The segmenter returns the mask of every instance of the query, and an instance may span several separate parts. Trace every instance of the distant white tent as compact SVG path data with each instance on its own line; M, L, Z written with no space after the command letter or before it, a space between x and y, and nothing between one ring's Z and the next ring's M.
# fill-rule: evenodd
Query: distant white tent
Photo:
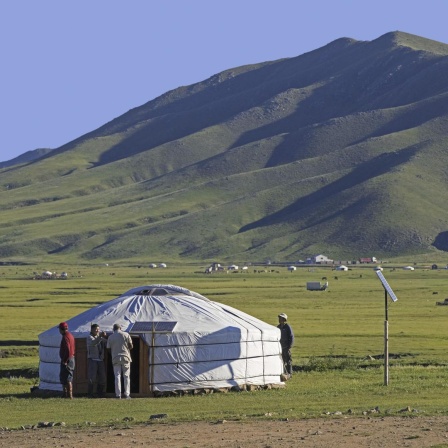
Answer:
M295 271L296 269L296 267L294 266L288 266L288 271Z
M348 271L348 267L344 265L340 265L336 267L335 270L340 271Z
M92 323L98 323L103 331L111 333L114 322L121 324L123 329L130 333L134 342L133 361L131 368L131 394L148 397L154 394L180 390L184 391L207 388L213 389L252 386L283 385L281 378L283 371L279 329L229 306L211 301L197 293L174 285L149 285L132 289L117 298L84 312L68 321L69 328L76 341L76 367L74 385L75 393L87 393L85 342ZM59 347L61 338L57 326L39 334L40 380L39 390L62 390L59 381ZM107 390L113 392L113 377L110 379L111 366L106 363L108 372Z
M415 269L414 267L410 266L407 266L403 267L403 271L404 270L414 271Z

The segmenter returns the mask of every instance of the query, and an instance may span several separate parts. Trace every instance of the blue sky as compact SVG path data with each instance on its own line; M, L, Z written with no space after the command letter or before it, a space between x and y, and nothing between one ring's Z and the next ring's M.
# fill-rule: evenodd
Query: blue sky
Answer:
M323 46L336 39L346 37L362 40L372 40L390 31L404 31L448 44L448 0L411 1L407 0L271 0L121 0L77 0L72 2L59 0L5 0L0 3L1 80L0 85L0 161L6 161L27 151L42 147L56 148L102 125L132 108L139 106L171 89L201 81L223 70L243 65L296 56Z

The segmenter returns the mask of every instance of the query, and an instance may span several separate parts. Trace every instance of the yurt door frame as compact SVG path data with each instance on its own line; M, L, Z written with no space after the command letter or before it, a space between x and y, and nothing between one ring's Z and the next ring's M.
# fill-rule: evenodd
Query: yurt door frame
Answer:
M149 378L149 352L147 344L138 336L140 335L131 335L134 347L131 353L132 358L131 369L131 395L144 396L150 395ZM76 365L74 375L74 392L76 395L81 394L87 394L88 388L88 370L86 338L75 338L76 350ZM107 350L105 354L106 374L106 389L107 393L114 393L114 378L113 369L111 361L110 352Z
M148 395L152 396L154 391L154 376L155 362L154 358L155 354L155 342L157 334L165 334L172 333L178 321L139 321L134 323L130 331L130 334L140 338L141 345L140 354L140 393L148 396ZM138 336L143 333L151 335L150 344L149 348L145 343L144 340Z

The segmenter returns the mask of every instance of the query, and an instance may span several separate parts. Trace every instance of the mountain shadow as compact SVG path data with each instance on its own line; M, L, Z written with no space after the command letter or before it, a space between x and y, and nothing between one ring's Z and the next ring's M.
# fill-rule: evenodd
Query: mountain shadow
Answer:
M444 231L444 232L439 233L436 237L432 245L437 249L439 250L448 252L448 231Z
M303 211L309 207L315 206L318 202L350 189L368 180L389 172L392 169L409 161L417 152L418 147L412 147L391 153L385 153L361 164L348 174L318 190L310 194L299 199L292 204L272 214L266 216L261 219L241 227L238 233L242 233L251 230L284 222L293 219L295 215Z

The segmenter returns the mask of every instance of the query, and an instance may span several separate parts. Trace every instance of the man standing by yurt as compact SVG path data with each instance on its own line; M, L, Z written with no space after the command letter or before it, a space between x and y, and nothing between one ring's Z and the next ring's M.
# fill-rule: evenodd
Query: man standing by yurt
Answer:
M289 379L293 373L292 368L292 362L291 349L294 343L294 335L293 331L291 327L287 322L287 315L284 313L278 314L279 324L277 327L281 330L281 335L280 342L282 350L282 357L284 366Z
M59 331L62 336L59 353L61 362L60 365L60 382L63 387L64 393L63 397L73 399L73 378L75 367L75 340L72 334L68 330L68 324L65 322L61 322L58 327Z
M108 337L107 344L107 348L111 350L112 363L113 365L115 380L115 392L116 398L121 398L121 375L123 375L124 383L124 394L125 398L130 399L130 364L132 360L130 351L132 350L133 346L132 339L128 333L122 331L120 325L116 323L113 327L113 334Z
M98 324L91 324L91 330L89 335L86 339L87 347L88 369L88 397L93 398L94 383L97 382L97 394L100 398L104 397L106 382L106 372L104 360L104 353L106 348L107 336L105 332L100 332L100 328Z

